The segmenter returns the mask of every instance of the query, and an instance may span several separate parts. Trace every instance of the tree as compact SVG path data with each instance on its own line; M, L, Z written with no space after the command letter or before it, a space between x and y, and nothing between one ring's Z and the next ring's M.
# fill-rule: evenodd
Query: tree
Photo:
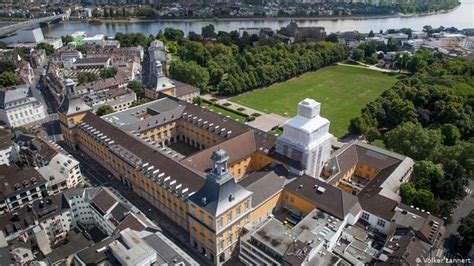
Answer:
M46 54L46 55L50 55L54 53L55 50L53 46L47 43L40 43L36 45L36 48L39 49L44 49Z
M133 107L144 104L150 101L146 98L142 98L140 99L135 100L131 103L130 107Z
M415 73L423 69L427 66L427 62L420 56L419 55L415 55L408 59L407 60L406 65L406 69L412 73Z
M355 48L353 49L352 50L352 54L351 56L353 60L357 61L361 61L364 57L364 51L360 49L356 48Z
M442 143L442 136L439 130L428 129L422 128L420 124L416 124L411 122L407 122L399 125L390 131L385 136L385 145L393 151L406 155L416 160L433 160L438 157Z
M172 41L176 41L182 39L184 36L184 32L178 29L172 28L166 28L164 32L164 36L165 36L167 40Z
M462 244L463 248L462 249L463 253L467 254L471 248L474 244L474 211L471 211L470 214L462 218L459 225L458 230L459 235L462 237Z
M441 128L441 132L444 138L444 144L449 146L453 146L454 145L460 140L461 134L458 128L452 124L444 124Z
M100 106L96 112L96 115L101 116L102 116L113 113L116 111L109 105L103 105L101 106Z
M135 80L133 80L129 82L127 87L136 93L137 97L142 98L144 97L144 93L145 93L143 84L139 81Z
M98 80L98 76L96 74L89 72L82 72L77 75L78 80L79 84L81 84Z
M406 68L409 55L405 53L401 54L402 53L397 53L395 56L394 62L394 66L401 72L401 70Z
M373 31L374 30L371 30L368 35L369 38L376 36L375 35Z
M170 68L170 73L171 77L177 80L190 84L199 88L206 92L209 81L209 73L205 68L200 66L196 63L194 61L186 62L179 60L174 61Z
M19 83L19 77L12 72L10 71L6 71L0 74L0 87L6 87L16 85Z
M326 38L326 41L336 43L338 42L338 38L336 34L334 33L329 34Z
M10 60L6 60L4 61L0 61L0 73L2 73L6 71L13 72L14 72L16 68L16 64L12 61Z
M66 36L62 36L61 39L64 45L68 45L66 44L70 43L74 42L74 38L73 37L69 35L64 35Z
M426 189L431 191L435 194L439 194L439 190L443 188L442 187L444 182L444 172L441 166L430 161L423 160L416 162L414 169L414 173L415 179L413 180L414 186L418 189Z
M7 47L7 46L4 42L0 42L0 49L6 49Z
M433 193L425 189L420 189L418 190L414 187L412 182L403 183L400 187L400 195L402 199L402 202L408 205L412 205L418 208L435 213L438 211L438 207L434 197Z
M117 68L106 68L100 71L100 77L103 79L115 77L115 75L116 75L118 71Z
M201 106L202 102L202 99L199 97L195 97L195 99L194 97L192 101L193 103L194 104L195 104L199 106Z
M216 31L215 33L215 28L213 24L209 24L209 25L202 27L201 34L203 38L211 39L215 39L217 36Z

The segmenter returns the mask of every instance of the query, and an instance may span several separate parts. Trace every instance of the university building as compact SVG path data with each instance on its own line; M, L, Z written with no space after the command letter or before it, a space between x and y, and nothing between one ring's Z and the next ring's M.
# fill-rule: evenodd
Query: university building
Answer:
M161 94L157 100L119 112L101 117L95 115L71 92L67 104L60 115L61 127L67 144L84 152L110 171L114 177L153 205L189 233L190 245L213 263L220 265L239 252L240 261L252 265L301 265L328 260L334 263L348 259L330 252L335 246L345 228L366 222L361 216L365 213L386 217L398 215L400 199L391 194L397 194L399 185L411 176L410 160L400 155L379 155L380 150L373 151L372 146L357 142L351 143L341 153L330 154L332 137L329 133L329 121L320 116L320 104L308 98L298 104L298 115L287 122L281 137L271 135L169 95ZM347 187L346 183L351 184L351 179L366 178L365 187L373 193L357 193ZM369 197L386 198L395 204L370 209ZM378 234L387 236L400 226L388 218L387 230ZM342 164L342 157L349 157L349 164ZM373 174L370 170L363 167L374 167Z

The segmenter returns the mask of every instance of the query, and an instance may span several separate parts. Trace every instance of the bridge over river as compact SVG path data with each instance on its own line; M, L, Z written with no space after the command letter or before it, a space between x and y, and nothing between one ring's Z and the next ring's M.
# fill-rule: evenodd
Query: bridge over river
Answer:
M21 29L26 29L36 27L45 27L45 25L47 25L57 23L63 20L66 16L66 14L61 14L57 15L46 17L39 18L25 21L14 24L8 25L0 28L0 37L10 35Z

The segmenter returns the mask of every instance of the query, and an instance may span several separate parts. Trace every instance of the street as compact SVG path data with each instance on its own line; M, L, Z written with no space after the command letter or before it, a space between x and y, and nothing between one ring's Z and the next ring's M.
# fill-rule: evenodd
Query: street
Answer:
M474 210L474 181L471 180L468 187L465 188L467 195L462 201L458 202L457 208L453 211L452 218L453 222L446 226L445 239L443 246L446 252L446 257L454 256L458 256L457 251L458 245L460 238L457 232L461 218L467 216L470 212Z

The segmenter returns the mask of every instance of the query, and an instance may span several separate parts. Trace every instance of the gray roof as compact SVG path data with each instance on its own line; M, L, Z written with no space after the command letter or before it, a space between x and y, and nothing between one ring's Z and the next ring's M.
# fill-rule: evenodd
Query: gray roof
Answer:
M106 121L126 131L139 131L147 129L149 127L155 127L159 125L171 122L180 118L184 108L180 103L169 98L163 98L158 100L141 105L116 113L115 113L101 117ZM149 117L142 119L144 115Z
M30 88L28 85L19 85L14 87L8 88L4 88L0 89L0 108L6 109L18 107L23 105L32 103L41 104L38 99L34 97Z
M279 165L274 167L268 167L260 171L255 172L246 177L238 183L253 193L252 198L252 207L254 208L258 206L268 200L274 195L278 193L283 189L285 184L291 180L288 177L288 172L283 166Z
M168 264L173 265L177 263L182 262L186 265L197 265L199 264L195 261L187 254L160 232L156 232L155 234L152 234L143 238L144 241L157 252L158 255L164 263Z
M286 190L305 199L314 204L317 208L334 216L340 219L344 219L345 215L349 213L358 213L361 209L357 197L336 187L312 177L304 175L285 185L285 190Z
M64 113L67 115L72 115L78 113L85 112L91 110L91 107L86 104L83 99L79 96L68 96L63 99L63 100L59 108L58 107L58 112Z
M252 195L252 193L235 182L236 181L232 178L229 179L222 184L220 184L208 177L206 181L202 187L194 194L189 197L189 201L190 200L210 214L216 216L216 217L227 211L228 209ZM204 203L203 198L207 198Z

